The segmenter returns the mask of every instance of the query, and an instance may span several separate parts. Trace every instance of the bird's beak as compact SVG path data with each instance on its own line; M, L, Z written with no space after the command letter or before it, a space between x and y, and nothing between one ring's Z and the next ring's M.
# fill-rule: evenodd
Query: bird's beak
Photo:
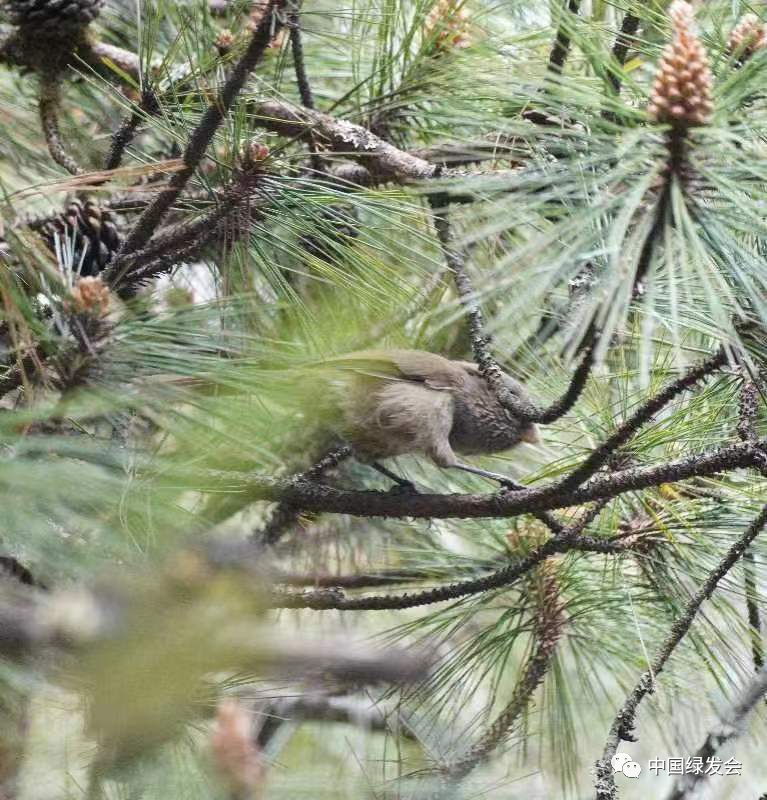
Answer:
M534 424L532 424L523 429L520 437L523 442L534 444L540 443L541 439L538 427Z

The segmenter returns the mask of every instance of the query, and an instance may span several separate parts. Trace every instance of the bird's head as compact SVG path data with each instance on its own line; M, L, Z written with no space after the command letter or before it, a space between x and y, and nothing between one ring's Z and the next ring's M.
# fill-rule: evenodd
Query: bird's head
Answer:
M519 381L506 373L503 373L504 384L510 393L521 400L529 403L533 402L525 386ZM539 429L535 423L530 422L523 425L520 431L520 440L527 443L535 444L541 441ZM519 425L519 421L514 415L512 411L505 409L509 419Z

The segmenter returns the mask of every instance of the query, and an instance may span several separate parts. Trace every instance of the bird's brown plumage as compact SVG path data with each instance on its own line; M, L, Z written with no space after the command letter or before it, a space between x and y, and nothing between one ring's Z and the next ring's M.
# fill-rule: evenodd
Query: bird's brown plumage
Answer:
M365 463L409 453L425 455L442 468L459 465L456 454L488 454L507 450L522 442L533 442L539 440L535 424L522 422L500 404L476 365L470 362L453 361L436 354L418 350L391 350L354 353L331 360L338 377L335 382L341 416L340 433L352 446L356 456ZM507 388L526 400L527 394L522 385L509 376L505 376Z

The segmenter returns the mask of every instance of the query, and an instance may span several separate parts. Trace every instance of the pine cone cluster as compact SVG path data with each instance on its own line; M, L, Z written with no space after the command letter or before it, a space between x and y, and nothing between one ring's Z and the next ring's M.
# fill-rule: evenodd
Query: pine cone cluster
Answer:
M737 56L739 60L744 62L759 50L767 47L767 27L753 12L743 16L728 37L727 46L727 53Z
M72 313L88 315L95 318L105 317L108 312L110 304L110 290L100 277L82 277L76 282L67 301L67 307Z
M8 0L7 5L11 20L14 24L34 33L51 34L58 35L85 27L99 15L104 0Z
M672 42L665 47L657 69L648 108L649 117L657 122L670 124L679 130L706 124L712 111L711 90L712 78L705 49L693 31L693 10L691 5L683 0L674 0L669 10L673 28Z
M214 40L214 45L220 56L223 56L230 52L235 42L235 37L230 29L226 28L219 31Z
M434 38L433 46L436 52L443 52L453 48L461 49L468 47L471 43L471 38L469 32L469 15L467 9L461 4L460 0L438 0L434 4L426 17L423 28L424 36L428 39Z
M89 200L84 203L74 201L69 204L64 213L44 224L40 231L47 246L56 255L58 242L59 251L67 252L67 260L71 261L72 268L84 277L97 275L104 269L121 245L121 239L112 212Z

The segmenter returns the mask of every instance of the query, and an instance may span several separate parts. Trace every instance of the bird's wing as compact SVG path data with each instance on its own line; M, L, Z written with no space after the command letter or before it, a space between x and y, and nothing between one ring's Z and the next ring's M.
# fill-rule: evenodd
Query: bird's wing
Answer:
M393 381L404 381L424 384L433 390L448 390L459 385L463 377L463 370L453 362L441 356L424 351L410 350L372 350L349 353L326 359L315 366L351 372L358 375Z

